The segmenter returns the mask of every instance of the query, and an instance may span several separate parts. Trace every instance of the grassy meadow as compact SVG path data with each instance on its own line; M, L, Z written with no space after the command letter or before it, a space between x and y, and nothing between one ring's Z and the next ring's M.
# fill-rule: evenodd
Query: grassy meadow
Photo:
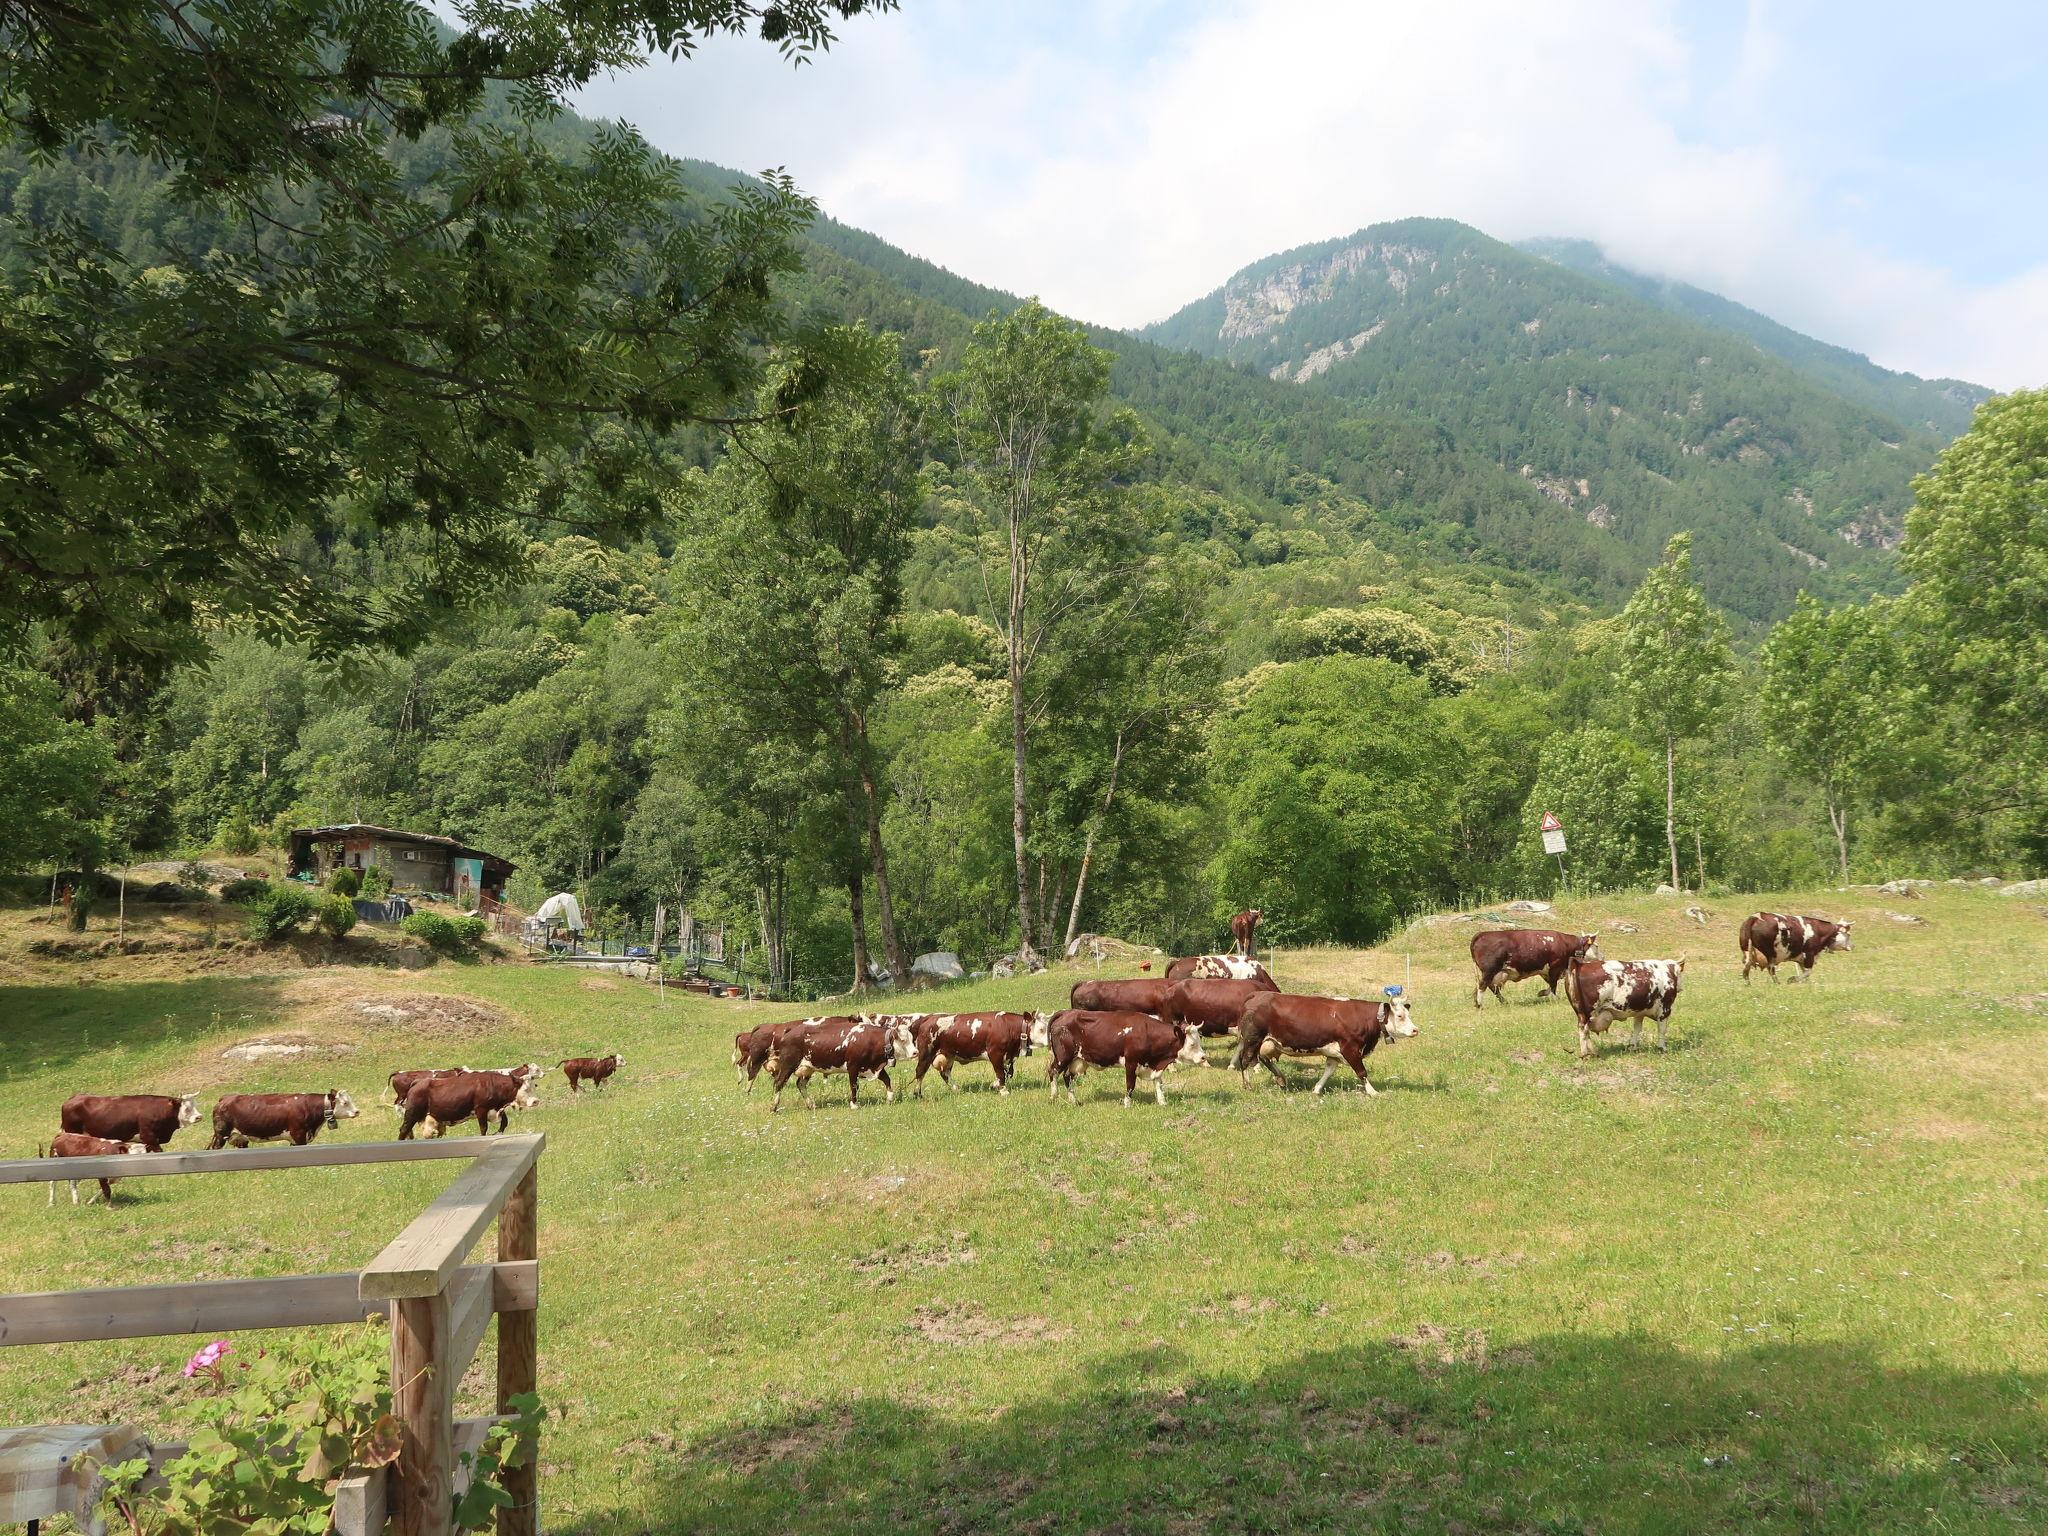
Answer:
M1321 1100L1216 1070L1172 1073L1166 1106L1120 1107L1121 1074L1084 1077L1078 1106L1047 1102L1040 1054L1005 1101L978 1064L955 1071L965 1091L847 1111L843 1079L819 1085L817 1110L740 1094L727 1058L734 1030L789 1010L695 998L530 963L267 968L259 956L26 957L19 913L0 935L0 1151L29 1156L69 1092L348 1087L364 1108L343 1139L391 1136L396 1116L373 1103L391 1067L625 1052L612 1088L571 1100L558 1074L520 1127L548 1133L541 1177L544 1522L554 1533L898 1531L2017 1531L2048 1526L2048 913L2039 903L1939 887L1913 900L1865 892L1712 899L1705 927L1682 914L1690 898L1621 897L1562 906L1558 927L1637 923L1641 934L1602 933L1607 956L1689 958L1669 1054L1630 1051L1621 1031L1581 1064L1568 1008L1528 982L1475 1012L1464 923L1420 926L1378 950L1279 952L1282 985L1365 995L1412 972L1419 1036L1371 1057L1375 1101L1341 1075ZM127 1182L112 1209L46 1206L43 1187L0 1189L0 1292L348 1268L366 1261L452 1174L429 1166ZM194 1339L0 1351L7 1419L182 1423L180 1364ZM1734 926L1758 907L1855 918L1855 951L1824 956L1810 984L1742 983ZM1079 970L937 993L943 1007L1054 1005ZM352 1052L287 1064L224 1061L225 1046L287 1031ZM467 1386L480 1404L490 1346Z

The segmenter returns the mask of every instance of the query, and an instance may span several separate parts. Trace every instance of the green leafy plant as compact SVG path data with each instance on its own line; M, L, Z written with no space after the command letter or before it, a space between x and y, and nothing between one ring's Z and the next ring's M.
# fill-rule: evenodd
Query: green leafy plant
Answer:
M212 877L204 865L195 860L186 860L178 869L176 878L179 884L203 891L211 887Z
M462 947L473 951L481 944L488 931L488 921L480 916L469 915L456 917L449 920L457 940Z
M342 938L356 925L357 915L352 899L345 895L333 894L320 901L316 918L321 929L334 939Z
M244 855L256 851L258 844L258 833L245 810L236 809L221 820L215 832L214 843L220 849L231 854Z
M271 942L295 930L316 913L317 900L311 891L297 884L285 883L272 888L263 896L248 902L250 935L264 942Z
M538 1447L538 1436L545 1414L535 1393L514 1394L508 1401L512 1412L512 1422L493 1425L477 1453L464 1453L459 1462L472 1470L468 1486L455 1502L454 1523L458 1530L483 1530L493 1523L497 1509L511 1506L513 1499L501 1482L501 1472L529 1464Z
M224 903L239 904L248 904L256 902L268 896L271 889L270 883L264 879L256 877L243 877L228 882L220 889L220 898Z
M400 926L404 932L423 941L432 949L443 954L454 955L461 947L453 923L442 914L426 911L417 911L403 919Z
M390 877L382 867L373 865L362 873L359 894L366 899L380 899L389 894L391 887Z
M328 888L333 894L344 897L353 897L362 890L362 877L359 871L343 866L334 870L328 879Z

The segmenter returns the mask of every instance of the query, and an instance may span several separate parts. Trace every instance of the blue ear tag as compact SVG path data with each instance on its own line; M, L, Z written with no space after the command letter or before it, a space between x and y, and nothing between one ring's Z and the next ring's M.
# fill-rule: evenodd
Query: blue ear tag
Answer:
M1384 994L1391 999L1398 1000L1402 998L1405 988L1399 984L1388 984L1383 989Z

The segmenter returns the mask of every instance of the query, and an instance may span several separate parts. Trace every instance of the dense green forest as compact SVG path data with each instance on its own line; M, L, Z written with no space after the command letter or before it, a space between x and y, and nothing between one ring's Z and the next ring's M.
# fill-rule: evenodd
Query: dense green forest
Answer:
M629 212L602 248L514 238L534 212L514 200L435 251L527 335L534 313L567 316L615 366L591 386L543 351L477 415L442 400L350 409L358 375L311 356L326 382L226 433L197 410L145 423L275 511L236 530L231 509L169 528L176 576L141 559L112 573L151 627L127 631L120 602L73 617L75 540L33 542L3 679L0 867L21 870L262 843L294 825L361 820L460 835L517 862L516 899L573 887L598 911L644 915L658 899L736 927L776 984L833 988L932 948L975 963L1096 930L1184 950L1218 944L1227 912L1258 904L1276 939L1367 941L1431 904L1553 888L1534 822L1550 809L1571 829L1573 884L1761 886L1866 874L2037 870L2048 855L2039 717L1999 677L2001 647L2041 631L2038 580L1995 611L1965 596L1980 562L2039 560L2041 511L1986 490L1982 463L2043 464L2043 399L1993 401L1920 485L1959 419L1916 428L1716 324L1441 221L1412 221L1262 262L1143 338L1091 329L955 276L819 214L788 188L658 156L567 113L528 121L514 91L487 88L451 120L391 134L358 169L395 200L481 195L480 155L556 167L563 208L589 218L579 174L627 184ZM42 326L17 376L78 345L88 301L49 277L53 242L68 241L141 327L181 292L229 309L294 249L127 142L95 150L16 143L0 154L8 313ZM25 485L175 510L193 475L135 479L62 437ZM598 426L559 430L531 402L543 384ZM372 492L310 451L402 472ZM697 361L689 392L662 394L673 357ZM476 347L460 314L436 318L457 350ZM6 422L40 420L13 384ZM606 293L642 307L620 327Z

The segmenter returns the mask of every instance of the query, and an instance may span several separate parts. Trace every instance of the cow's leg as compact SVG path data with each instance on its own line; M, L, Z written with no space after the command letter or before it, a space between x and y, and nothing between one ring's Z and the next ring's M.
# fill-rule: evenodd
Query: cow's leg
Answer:
M1130 1108L1135 1087L1138 1063L1126 1054L1123 1062L1126 1075L1126 1090L1123 1099L1123 1107Z
M1163 1089L1163 1074L1160 1070L1152 1069L1150 1075L1156 1102L1162 1109L1166 1103Z
M1657 1049L1661 1052L1668 1051L1668 1013L1660 1016L1658 1020L1658 1038Z
M56 1185L56 1181L49 1181L48 1188L48 1197L46 1201L46 1208L54 1206L54 1197Z
M953 1060L948 1056L941 1055L936 1063L942 1079L949 1093L957 1092L957 1086L953 1081L951 1074Z
M1488 984L1488 977L1484 971L1480 970L1477 974L1473 995L1473 1000L1475 1011L1483 1006L1482 999Z
M1744 946L1742 977L1745 983L1749 982L1750 974L1754 964L1754 949Z
M988 1057L996 1080L999 1096L1007 1096L1008 1091L1007 1085L1011 1058L993 1051Z
M1337 1063L1333 1060L1327 1060L1324 1069L1312 1088L1312 1095L1317 1097L1321 1095L1329 1079L1333 1074Z
M1279 1070L1273 1058L1261 1055L1260 1062L1284 1091L1287 1087L1287 1081L1284 1075Z
M112 1193L109 1181L103 1177L98 1182L101 1196L105 1204L110 1208L112 1203Z
M216 1122L213 1137L209 1144L208 1150L213 1151L221 1150L225 1146L229 1133L228 1125L221 1122Z
M78 1187L78 1180L70 1180L70 1194L71 1202L75 1207L79 1204Z
M290 1142L294 1146L303 1146L309 1144L313 1139L313 1132L306 1130L294 1130L289 1133Z
M1591 1042L1591 1032L1586 1021L1582 1019L1579 1023L1578 1028L1579 1041L1578 1056L1582 1059L1590 1058L1593 1053Z
M1643 1028L1644 1024L1644 1015L1638 1014L1633 1017L1632 1024L1631 1048L1639 1050L1644 1048Z
M885 1090L885 1103L893 1104L894 1100L893 1086L886 1066L878 1070L877 1074Z

